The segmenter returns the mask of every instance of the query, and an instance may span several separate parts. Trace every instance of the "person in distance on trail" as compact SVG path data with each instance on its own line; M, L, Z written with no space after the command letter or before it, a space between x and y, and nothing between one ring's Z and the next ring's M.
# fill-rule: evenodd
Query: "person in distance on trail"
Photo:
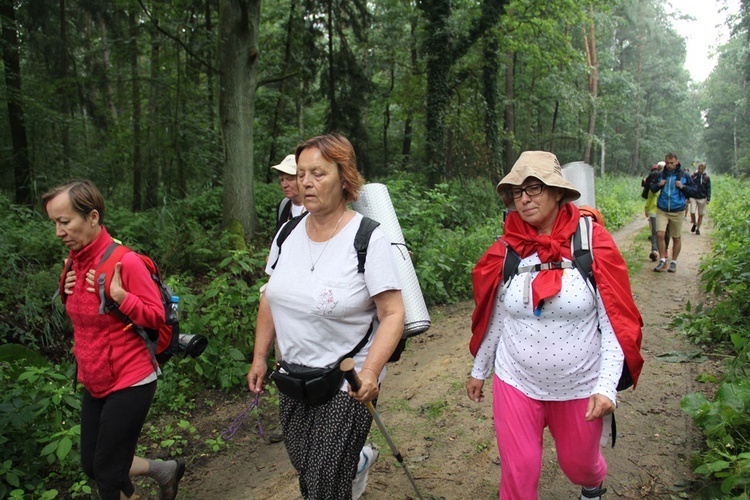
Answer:
M651 232L650 240L651 246L651 250L649 257L653 262L657 261L659 257L657 238L656 215L656 203L657 195L650 190L651 183L659 176L665 165L665 161L661 161L653 165L649 174L642 182L643 186L647 188L648 192L644 209L645 216L649 221Z
M42 205L55 227L56 234L68 248L72 266L64 279L65 307L74 329L74 353L77 364L77 378L84 388L81 412L81 461L84 472L96 481L100 498L104 500L116 500L137 498L130 476L146 475L156 480L160 489L160 499L176 499L179 483L185 471L184 460L155 461L135 456L138 439L156 390L157 374L144 340L132 329L125 329L122 321L113 315L99 313L100 301L94 281L94 271L113 240L103 225L105 204L99 189L89 180L80 180L57 186L42 196ZM141 258L131 251L116 265L109 292L124 314L143 327L157 329L165 322L165 311L158 288Z
M277 215L275 232L278 232L281 226L290 219L303 213L305 208L302 202L302 196L298 190L296 177L297 171L297 167L294 153L285 157L280 164L270 167L279 172L279 179L285 198L281 200L277 206Z
M687 203L687 198L696 196L698 191L690 175L683 171L675 153L669 152L665 158L665 167L661 174L652 181L651 192L658 193L657 202L657 241L660 257L660 261L654 269L655 272L676 272L677 266L677 260L681 250L681 236L683 216ZM667 255L666 240L670 235L672 239L672 261L667 265ZM666 233L668 224L669 234Z
M580 197L580 192L564 178L556 155L542 151L525 151L496 188L509 211L503 236L480 258L472 274L475 303L470 350L475 360L466 388L469 399L482 403L484 383L494 369L492 380L494 422L502 470L499 493L500 500L532 500L537 498L543 451L543 430L548 426L555 441L559 465L569 480L582 487L582 498L599 498L606 490L603 485L608 468L600 449L602 438L609 435L602 418L615 411L618 382L628 371L635 386L643 363L640 352L642 319L632 297L626 265L610 234L599 223L592 224L592 269L597 287L591 289L580 271L571 267L571 238L579 226L580 211L572 202ZM503 284L503 266L512 249L520 258L518 275Z
M273 166L270 168L279 172L279 181L285 196L279 203L276 211L277 215L274 233L277 233L281 227L285 223L292 218L302 214L305 210L300 193L297 186L297 168L295 154L289 154L284 158L280 164ZM283 432L279 429L269 433L269 442L276 443L283 441ZM275 357L277 361L281 359L279 355L279 350L277 346L275 349ZM261 287L261 293L264 293L265 287Z
M262 393L267 370L266 360L272 343L277 338L283 360L271 376L279 389L279 408L285 445L292 464L297 471L300 491L304 498L312 500L332 500L358 498L364 490L368 471L378 453L368 446L363 449L373 419L363 403L377 399L387 362L401 338L405 316L398 271L388 238L379 226L371 233L364 272L358 272L358 258L353 244L363 216L347 207L348 202L356 200L363 180L357 169L354 149L347 139L337 133L310 138L296 148L297 180L308 215L292 220L286 224L296 224L288 234L282 248L277 245L278 238L289 230L283 226L272 243L266 272L271 275L259 306L253 361L247 378L249 389L257 394ZM344 381L339 365L346 357L354 357L362 386L354 393ZM319 383L306 383L302 377L313 370Z
M691 231L697 235L700 235L700 229L707 206L710 202L711 196L711 184L710 177L705 172L706 168L706 164L702 162L698 166L697 171L692 175L692 179L696 186L698 193L695 197L691 198L691 220L692 224Z

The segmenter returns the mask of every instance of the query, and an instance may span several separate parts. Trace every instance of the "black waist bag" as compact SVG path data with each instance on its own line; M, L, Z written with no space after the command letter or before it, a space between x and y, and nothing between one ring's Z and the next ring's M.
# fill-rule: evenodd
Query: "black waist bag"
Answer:
M340 364L344 359L355 356L366 344L373 329L372 322L366 334L353 350L343 356L332 367L322 368L314 368L287 362L282 360L277 363L276 368L270 375L270 379L274 381L279 391L287 396L310 405L319 405L327 402L337 394L344 378L344 374L340 369Z

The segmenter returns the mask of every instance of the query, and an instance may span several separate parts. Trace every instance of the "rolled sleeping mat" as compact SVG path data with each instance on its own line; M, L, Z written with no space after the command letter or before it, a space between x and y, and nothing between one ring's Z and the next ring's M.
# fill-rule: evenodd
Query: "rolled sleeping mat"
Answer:
M386 186L379 183L370 183L363 186L359 193L359 199L351 204L354 210L378 222L392 244L392 248L399 272L402 284L402 294L405 310L405 322L402 338L408 338L425 332L431 326L431 321L411 258L407 249L402 231Z

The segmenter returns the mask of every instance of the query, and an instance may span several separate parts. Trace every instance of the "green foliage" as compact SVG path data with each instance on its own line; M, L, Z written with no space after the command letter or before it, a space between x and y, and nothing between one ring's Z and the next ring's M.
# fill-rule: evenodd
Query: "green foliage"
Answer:
M639 196L641 191L640 180L629 177L604 175L606 176L596 178L596 208L602 213L608 231L613 232L632 220L634 215L643 213L644 200Z
M685 396L681 403L681 408L692 417L695 425L702 429L706 437L707 450L697 455L693 461L696 466L695 473L702 475L711 480L720 482L722 497L744 495L750 494L750 425L750 381L742 379L734 382L725 382L721 384L712 401L708 401L703 395L696 393Z
M4 388L0 396L0 456L4 457L0 465L0 498L19 496L16 490L37 498L54 498L53 491L47 488L51 481L85 481L79 469L80 456L79 443L80 428L79 424L80 398L73 390L73 367L47 364L43 366L27 365L21 361L2 362L0 369L0 385Z
M749 186L746 181L713 176L711 210L714 226L713 236L714 248L711 254L704 256L701 262L701 281L706 292L713 295L712 307L700 306L677 319L676 323L696 343L726 346L736 354L728 361L726 372L712 401L701 394L689 394L683 398L682 409L692 417L695 423L705 433L706 449L694 457L695 473L705 476L708 497L719 497L747 498L750 493L750 383L748 378L750 367L750 345L747 292L750 281L750 249L750 229L747 222L750 215Z
M248 364L247 356L253 351L255 323L259 298L259 290L265 281L264 272L267 250L253 254L249 251L239 251L233 252L204 277L208 281L201 294L187 297L188 311L195 311L180 322L183 332L201 334L208 336L209 344L205 351L199 358L180 363L181 373L192 378L199 378L209 385L219 387L227 391L240 385L247 374Z
M0 261L4 262L0 270L0 342L14 342L49 351L59 344L61 338L71 334L65 318L50 307L50 301L58 283L64 257L60 243L56 241L53 228L46 218L28 209L12 205L7 197L0 194L0 235Z

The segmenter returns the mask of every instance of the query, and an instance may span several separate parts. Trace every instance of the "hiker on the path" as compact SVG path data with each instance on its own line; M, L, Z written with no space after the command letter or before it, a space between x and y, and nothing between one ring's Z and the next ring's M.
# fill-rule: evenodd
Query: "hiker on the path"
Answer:
M691 198L691 220L692 224L691 231L697 235L700 235L700 229L707 206L710 202L711 198L711 184L710 177L705 173L706 167L706 163L700 163L696 172L692 175L692 179L696 186L698 191L697 195Z
M282 389L281 380L276 380L279 391L279 409L286 448L292 464L297 471L302 497L313 500L358 498L364 490L369 469L378 453L369 446L361 453L373 419L363 403L377 399L385 372L384 367L400 340L404 324L404 312L399 274L389 240L379 226L370 236L364 273L358 272L358 258L353 244L363 216L349 209L347 203L356 200L363 180L357 169L354 149L347 139L337 134L313 137L296 148L298 184L308 213L289 234L281 252L274 238L266 270L270 277L259 307L253 361L248 376L248 387L257 394L261 393L267 372L266 361L271 346L276 338L285 364L294 364L287 371L287 385ZM360 390L353 392L344 380L338 367L343 357L354 357L361 382ZM301 365L325 372L319 377L335 381L317 389L294 379ZM297 384L305 387L305 392L297 391ZM318 404L310 403L309 398L319 399Z
M285 157L280 164L270 167L279 172L279 181L284 194L285 198L281 200L277 206L277 212L275 232L278 232L281 226L290 219L303 213L305 208L302 202L302 196L298 190L296 177L297 171L296 160L294 154L290 154Z
M651 251L649 255L650 259L655 262L659 258L659 254L657 240L656 211L656 206L657 194L650 190L650 185L660 174L665 165L665 161L661 161L652 166L650 173L643 181L644 187L648 188L648 192L644 210L645 216L649 221L651 232L650 240L651 246Z
M185 471L184 460L155 461L135 456L138 439L156 390L158 375L144 340L132 329L126 328L121 319L111 314L100 314L100 300L94 281L95 270L113 241L103 225L105 203L100 191L91 181L71 182L54 188L42 196L42 204L49 218L54 222L56 234L69 249L68 259L72 259L72 266L64 280L65 307L74 329L74 353L77 365L77 377L83 388L80 435L81 439L81 461L84 472L96 481L100 498L104 500L115 500L136 498L131 476L146 475L156 480L160 489L160 498L170 500L176 498L179 482ZM157 329L165 322L165 311L160 292L140 257L133 252L125 254L116 265L109 292L121 312L143 327Z
M501 500L536 500L542 462L544 428L548 426L555 441L560 467L570 481L582 487L582 498L600 498L608 468L600 449L604 428L603 417L615 412L618 382L626 362L635 385L641 369L641 316L633 300L625 263L610 234L600 224L592 224L592 269L597 286L595 295L580 271L571 267L571 238L579 226L580 212L572 202L580 197L580 192L562 176L560 165L554 154L538 150L523 152L509 173L496 187L509 211L503 236L490 247L477 264L472 274L476 307L472 319L471 353L476 359L465 389L471 401L482 402L484 381L494 372L492 379L494 421L502 471L499 494ZM520 272L503 288L503 267L507 251L512 250L521 257L520 266L540 266Z
M276 210L277 216L276 218L275 233L289 220L304 213L305 209L302 201L302 197L297 186L297 168L295 154L289 154L284 158L280 164L272 166L271 169L279 172L279 181L285 196L278 204ZM283 441L283 434L282 429L278 428L268 434L269 442L276 443ZM274 356L277 361L281 360L280 352L276 344ZM259 291L264 294L265 286Z
M660 257L660 261L654 269L655 272L676 272L677 266L677 261L681 248L681 236L683 217L687 204L687 198L694 197L699 193L689 173L683 171L675 153L669 152L665 158L665 167L661 175L654 179L651 185L651 192L658 193L657 204L657 241ZM668 255L666 245L666 238L672 236L672 261L667 265ZM667 224L669 231L667 235Z

